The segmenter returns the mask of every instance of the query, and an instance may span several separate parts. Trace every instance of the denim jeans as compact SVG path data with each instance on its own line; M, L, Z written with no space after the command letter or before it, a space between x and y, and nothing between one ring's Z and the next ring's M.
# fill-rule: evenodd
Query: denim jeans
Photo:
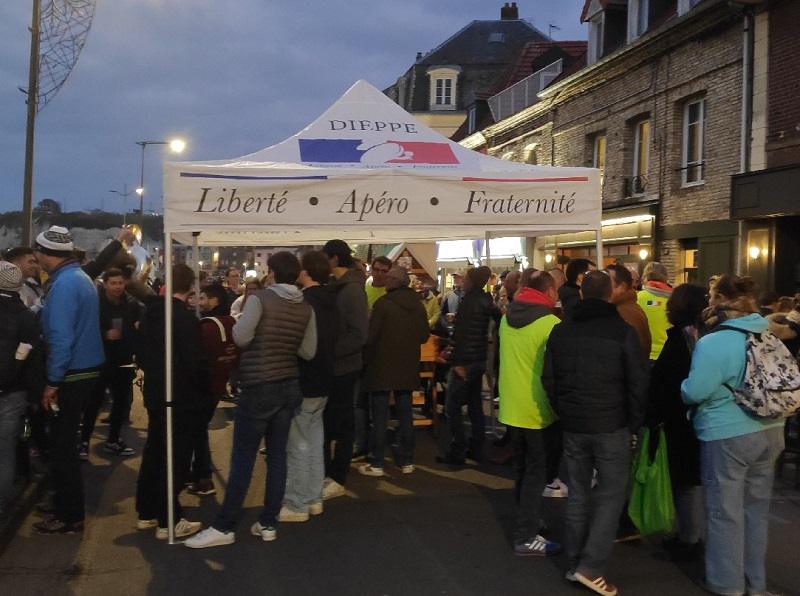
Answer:
M485 363L480 362L465 365L466 373L463 378L451 370L448 377L445 407L451 439L450 453L453 457L461 459L466 455L467 447L461 409L466 403L471 424L470 455L478 460L481 456L485 432L485 418L483 413L481 397L483 376L485 371Z
M261 441L265 440L267 452L267 470L264 505L259 521L264 526L275 526L285 492L287 469L287 444L291 422L302 403L302 396L297 378L258 385L243 387L235 413L233 445L231 456L230 475L222 507L213 525L217 530L225 532L233 531L240 516L242 507L249 488L255 460Z
M777 427L749 434L715 441L701 442L701 472L704 489L707 521L707 539L705 553L706 580L709 588L720 594L760 593L766 591L765 559L768 540L768 517L774 477L775 462L784 448L783 428Z
M303 398L300 411L292 420L290 428L287 449L287 460L288 468L285 493L283 502L286 507L294 511L306 513L310 505L320 501L325 473L323 447L324 441L323 414L328 397Z
M341 485L345 484L353 453L355 428L354 415L354 398L359 372L354 372L334 377L329 400L324 411L324 428L325 434L324 443L325 469L326 475Z
M369 439L370 419L369 394L361 391L362 380L360 378L356 384L354 395L354 453L366 453L369 447L368 443Z
M626 500L631 456L631 433L624 428L613 432L592 434L565 432L563 437L564 447L563 457L570 480L566 515L565 550L572 569L593 576L603 574L605 565L612 549L622 510ZM592 490L593 470L597 470L597 486Z
M8 509L8 501L14 483L17 452L17 443L22 427L22 419L27 407L26 392L22 391L18 391L0 395L0 515Z
M560 424L556 423L543 429L508 427L515 458L516 477L515 481L516 521L515 539L531 539L539 533L542 510L542 493L547 483L557 476L558 465L562 445Z
M370 399L372 418L373 423L372 427L369 462L372 466L379 468L383 467L389 417L389 390L370 393ZM414 438L412 396L411 391L394 391L395 404L399 422L400 452L398 462L400 466L413 464L415 443Z

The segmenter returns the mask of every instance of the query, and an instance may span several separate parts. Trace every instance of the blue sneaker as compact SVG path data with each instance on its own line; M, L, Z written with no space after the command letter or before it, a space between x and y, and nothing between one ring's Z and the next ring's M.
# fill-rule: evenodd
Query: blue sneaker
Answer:
M514 553L519 556L552 556L561 552L562 548L560 544L546 539L540 535L536 535L535 537L514 543Z

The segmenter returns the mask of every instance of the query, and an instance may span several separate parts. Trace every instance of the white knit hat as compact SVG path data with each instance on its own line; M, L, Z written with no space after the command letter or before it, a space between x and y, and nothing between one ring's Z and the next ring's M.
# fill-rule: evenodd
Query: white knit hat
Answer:
M51 226L49 229L39 234L36 239L36 243L41 247L50 251L60 252L65 253L72 252L74 248L73 238L68 229L61 226Z
M23 276L21 270L15 264L5 261L0 261L0 291L10 291L17 292L21 289Z

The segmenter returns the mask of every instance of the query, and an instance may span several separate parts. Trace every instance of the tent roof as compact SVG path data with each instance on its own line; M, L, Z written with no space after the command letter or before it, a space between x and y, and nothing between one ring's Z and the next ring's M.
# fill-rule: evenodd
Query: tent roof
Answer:
M307 128L279 143L243 157L228 160L165 163L165 229L181 241L191 242L191 232L200 232L199 243L209 245L289 245L318 243L334 236L353 242L407 242L483 237L485 230L506 235L531 235L600 228L600 198L599 171L587 168L553 168L501 160L472 151L445 138L415 119L368 82L359 81Z

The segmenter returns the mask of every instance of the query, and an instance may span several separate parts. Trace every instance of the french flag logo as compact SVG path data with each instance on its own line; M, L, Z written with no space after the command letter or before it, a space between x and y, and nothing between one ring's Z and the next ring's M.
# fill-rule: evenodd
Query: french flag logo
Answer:
M387 141L376 143L365 142L361 140L339 139L299 139L299 145L301 161L309 163L357 163L365 165L400 164L432 164L443 165L459 163L450 146L445 143L406 141Z

